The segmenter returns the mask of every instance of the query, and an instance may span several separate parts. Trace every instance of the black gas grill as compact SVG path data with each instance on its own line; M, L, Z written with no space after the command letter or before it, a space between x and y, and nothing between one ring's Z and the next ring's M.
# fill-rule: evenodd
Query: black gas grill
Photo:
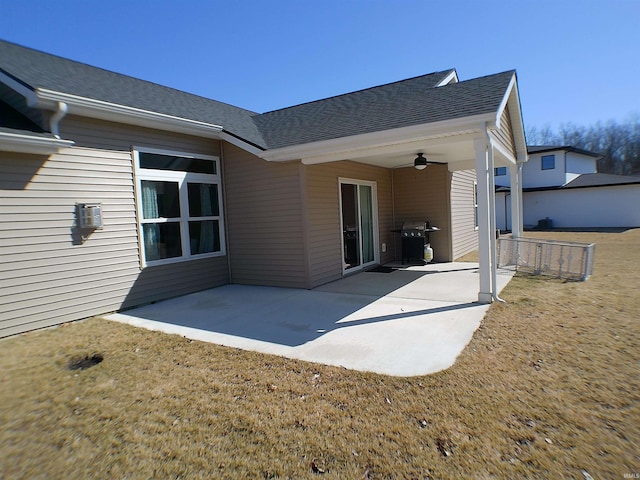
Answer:
M430 232L436 231L440 228L430 226L429 221L419 220L410 220L403 223L401 231L402 263L408 263L415 262L424 263L424 258L425 244L430 243L429 236Z

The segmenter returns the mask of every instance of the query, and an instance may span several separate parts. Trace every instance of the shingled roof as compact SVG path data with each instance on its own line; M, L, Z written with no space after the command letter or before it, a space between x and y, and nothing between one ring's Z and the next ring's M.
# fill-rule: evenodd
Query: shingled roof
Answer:
M581 149L573 146L567 145L539 145L535 146L527 146L527 151L529 154L542 153L554 151L558 150L562 150L590 156L599 158L603 156L595 152L590 151Z
M33 91L40 88L220 126L228 133L262 149L271 149L465 117L496 112L503 100L514 72L510 71L456 83L439 86L454 70L443 71L261 114L167 87L52 55L4 41L0 41L0 71Z
M640 177L600 173L593 173L589 174L582 174L573 180L561 187L564 188L585 188L590 187L613 186L629 184L640 184Z
M33 91L40 88L173 116L222 126L226 130L250 143L264 147L264 142L251 117L257 113L220 102L150 82L106 70L28 48L4 41L0 41L0 70Z
M270 148L275 148L343 137L441 121L497 111L515 72L511 71L438 87L439 82L454 70L448 70L405 80L283 109L270 112L254 117Z

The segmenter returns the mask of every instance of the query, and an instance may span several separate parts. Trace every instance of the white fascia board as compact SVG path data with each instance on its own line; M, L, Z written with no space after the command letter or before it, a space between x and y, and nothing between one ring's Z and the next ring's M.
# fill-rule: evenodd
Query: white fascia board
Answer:
M445 136L451 136L480 130L484 131L485 125L495 125L496 119L495 113L489 113L449 120L357 135L273 149L265 151L260 154L263 159L276 162L296 160L315 159L314 163L323 163L322 158L326 158L325 162L336 161L331 159L348 152L350 156L356 156L358 151L369 151L374 148Z
M257 147L223 131L219 136L220 139L240 148L245 151L257 156L261 156L264 152L264 150Z
M513 88L514 88L516 81L515 73L511 79L509 85L508 85L504 96L498 108L497 113L497 123L495 127L500 128L501 117L505 108L506 108Z
M43 137L21 133L0 132L0 150L4 151L25 153L42 154L50 155L48 154L58 153L61 149L71 147L74 143L73 141L60 139Z
M36 89L37 101L36 107L51 109L58 101L68 104L68 114L72 114L116 122L188 134L210 138L213 136L217 138L223 127L218 125L183 118L136 108L45 89Z
M514 74L508 87L505 95L498 110L497 119L497 127L500 128L500 119L505 108L509 108L510 116L512 123L516 152L517 161L522 162L528 161L526 142L520 101L516 75Z
M1 72L0 73L0 82L6 85L17 93L25 98L28 106L33 106L39 101L34 91L28 87L17 81L11 77Z
M435 86L438 87L446 85L450 83L458 83L459 81L456 70L454 68L453 71L448 75L440 82Z
M357 161L369 157L392 156L400 154L407 154L411 155L421 151L429 156L431 150L440 148L440 147L460 142L471 141L476 138L482 130L478 128L446 134L436 135L382 145L373 145L366 148L362 148L355 150L330 153L301 159L303 164L308 165L333 162L347 159Z

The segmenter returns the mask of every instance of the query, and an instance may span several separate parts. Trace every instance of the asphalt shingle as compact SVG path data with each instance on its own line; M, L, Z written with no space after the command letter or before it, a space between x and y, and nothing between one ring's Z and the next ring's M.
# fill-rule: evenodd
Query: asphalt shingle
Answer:
M173 116L222 126L226 132L263 149L283 147L459 118L498 111L514 72L510 71L437 87L453 70L443 71L261 114L213 100L28 48L0 40L0 70L32 90L41 88Z
M503 99L514 72L510 71L466 81L435 87L448 74L451 70L431 74L313 102L278 110L253 117L270 149L373 132L458 118L497 111Z
M32 90L41 88L173 116L223 126L225 130L255 145L264 147L264 141L251 119L254 112L171 88L81 63L21 46L5 41L0 41L0 70Z

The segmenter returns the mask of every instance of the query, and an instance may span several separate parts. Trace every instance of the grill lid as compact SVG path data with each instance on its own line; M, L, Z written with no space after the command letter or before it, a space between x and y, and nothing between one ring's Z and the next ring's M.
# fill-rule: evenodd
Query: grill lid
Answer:
M432 227L428 221L416 219L411 219L413 220L408 220L403 223L401 231L402 236L421 237L425 235L425 232L432 232L440 230L438 227L433 226Z
M403 221L402 230L403 231L425 231L427 222L423 220L408 220L404 222Z
M408 220L403 223L401 233L403 237L424 237L426 225L426 222L423 220Z

